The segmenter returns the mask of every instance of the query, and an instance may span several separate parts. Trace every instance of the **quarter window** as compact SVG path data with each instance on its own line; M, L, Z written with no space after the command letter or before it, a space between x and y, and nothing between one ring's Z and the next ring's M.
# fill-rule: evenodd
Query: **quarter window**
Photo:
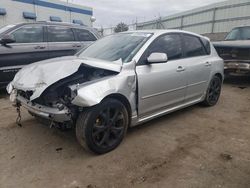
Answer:
M80 29L75 29L76 34L79 41L96 41L96 37L90 32L88 30Z
M198 37L193 36L189 35L184 35L184 43L186 52L186 56L188 57L192 57L206 55L206 52L203 45Z
M165 53L168 55L168 59L171 60L173 60L178 59L182 57L182 42L180 36L177 34L167 34L169 35L162 36L157 39L156 40L156 41L152 43L153 44L149 47L149 51L148 55L155 52L161 53Z
M15 31L11 34L17 43L33 43L44 42L44 38L43 27L41 26L25 26Z
M211 54L211 50L210 43L207 39L201 38L201 40L206 50L207 54L207 55Z
M61 27L54 26L52 27L48 27L48 38L49 42L64 42L75 41L74 35L72 30L71 28Z

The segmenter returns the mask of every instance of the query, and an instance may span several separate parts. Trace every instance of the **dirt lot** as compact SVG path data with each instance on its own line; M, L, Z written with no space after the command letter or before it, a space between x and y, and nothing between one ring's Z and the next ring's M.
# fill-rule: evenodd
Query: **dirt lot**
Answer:
M1 94L0 105L0 187L23 187L27 188L32 187L88 188L113 187L175 187L179 188L194 187L227 187L236 188L250 187L250 77L238 81L231 79L226 82L223 88L222 96L218 105L211 108L205 108L198 105L166 116L129 130L125 140L118 149L105 155L97 156L84 151L78 144L72 131L64 132L49 128L36 122L33 118L23 111L23 128L17 127L15 123L16 114L5 94Z

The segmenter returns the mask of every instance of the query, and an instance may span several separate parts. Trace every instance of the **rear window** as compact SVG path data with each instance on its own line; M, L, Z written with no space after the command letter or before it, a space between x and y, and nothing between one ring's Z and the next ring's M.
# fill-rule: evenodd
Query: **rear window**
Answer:
M201 44L201 40L198 37L189 35L184 35L183 38L184 36L184 40L186 55L188 57L194 57L198 56L207 55L204 47L202 43Z
M250 27L239 27L241 28L236 28L234 29L230 32L229 33L226 37L225 40L250 40Z
M54 26L50 26L49 28L48 26L48 38L49 42L66 42L75 41L74 34L71 28Z
M82 29L75 29L75 31L78 41L94 41L98 40L96 38L90 31Z

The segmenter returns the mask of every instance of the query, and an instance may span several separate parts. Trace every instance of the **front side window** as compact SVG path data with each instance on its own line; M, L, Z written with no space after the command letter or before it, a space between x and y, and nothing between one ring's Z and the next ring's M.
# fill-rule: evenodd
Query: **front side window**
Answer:
M44 33L43 26L35 26L29 25L31 26L25 26L17 30L12 33L11 34L17 43L35 43L44 42Z
M174 60L178 59L182 57L182 42L180 36L177 34L167 34L167 35L157 38L150 46L148 50L148 55L150 55L152 53L166 53L168 57L168 60Z
M80 41L95 41L97 40L95 36L90 32L88 30L80 29L75 29L75 32L77 36L79 42Z
M54 26L50 26L49 28L48 26L48 38L49 42L66 42L75 41L74 34L71 28L63 27Z
M193 57L205 55L207 54L205 50L203 45L198 37L189 35L183 35L185 48L186 53L186 57Z
M120 59L125 63L131 61L132 59L140 49L151 36L153 34L149 33L119 33L121 34L116 34L107 36L99 40L98 40L87 48L82 51L78 53L79 57L86 57L99 59L109 61L116 61Z

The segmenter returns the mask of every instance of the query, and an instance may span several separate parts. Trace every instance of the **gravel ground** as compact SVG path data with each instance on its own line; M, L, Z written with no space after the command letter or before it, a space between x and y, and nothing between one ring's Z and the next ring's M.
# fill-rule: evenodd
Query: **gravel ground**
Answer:
M227 80L223 87L223 93L217 106L210 108L205 108L198 105L176 112L129 130L126 138L122 144L114 151L104 155L98 156L87 152L80 147L75 138L74 131L62 132L56 129L51 129L37 122L26 112L22 111L23 118L22 123L24 127L17 127L15 123L16 116L15 109L11 107L7 97L2 91L0 98L0 187L49 188L73 188L140 187L199 188L214 187L241 188L250 187L250 78L232 78Z

